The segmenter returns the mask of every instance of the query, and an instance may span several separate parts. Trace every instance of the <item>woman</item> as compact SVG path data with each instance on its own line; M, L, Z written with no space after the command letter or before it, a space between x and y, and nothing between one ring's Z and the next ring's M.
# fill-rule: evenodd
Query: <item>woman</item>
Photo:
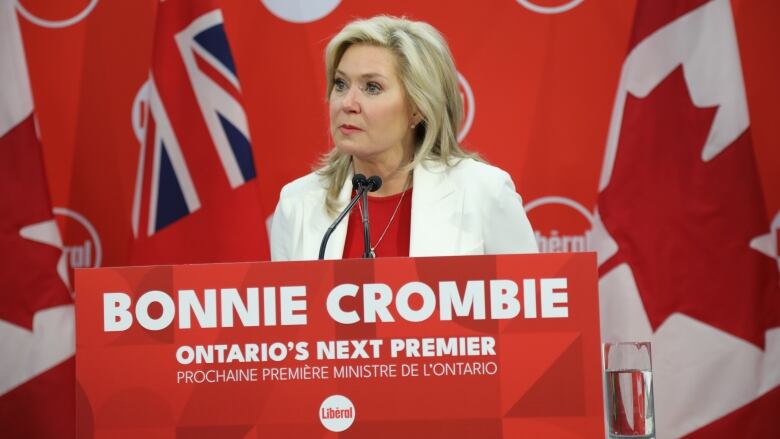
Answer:
M394 17L380 16L350 23L328 43L325 54L331 137L335 146L323 159L319 169L286 185L282 190L271 228L271 260L317 260L321 239L328 228L353 195L352 174L381 177L383 185L369 196L371 246L377 257L466 255L538 252L533 233L511 179L506 172L480 161L477 155L462 150L457 141L457 129L462 121L463 107L452 57L444 38L429 24ZM363 253L363 230L358 207L336 228L327 246L326 259L360 257Z

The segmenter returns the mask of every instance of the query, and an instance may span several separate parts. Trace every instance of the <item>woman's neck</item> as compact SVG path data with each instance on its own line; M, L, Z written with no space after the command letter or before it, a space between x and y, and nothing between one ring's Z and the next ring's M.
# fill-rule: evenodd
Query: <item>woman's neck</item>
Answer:
M353 157L353 169L355 174L362 174L368 177L378 175L382 180L382 185L379 190L368 194L374 196L388 196L400 193L407 188L407 178L410 178L409 174L402 169L409 162L406 160L401 160L374 162Z

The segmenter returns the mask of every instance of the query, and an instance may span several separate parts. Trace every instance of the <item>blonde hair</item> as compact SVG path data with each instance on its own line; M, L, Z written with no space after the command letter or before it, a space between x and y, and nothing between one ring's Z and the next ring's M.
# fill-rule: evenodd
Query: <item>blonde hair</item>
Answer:
M357 44L365 44L388 49L396 55L398 74L408 98L422 118L414 129L415 150L413 159L407 166L409 171L424 160L434 160L449 166L453 158L479 158L477 154L465 152L457 142L457 131L463 119L463 103L459 90L457 74L449 48L443 36L433 27L427 23L389 16L377 16L372 18L356 20L346 25L328 44L325 51L327 94L328 99L334 86L335 71L343 55L350 46ZM326 208L329 213L336 214L338 196L350 170L351 156L341 153L336 147L321 157L317 173L325 177L328 184Z

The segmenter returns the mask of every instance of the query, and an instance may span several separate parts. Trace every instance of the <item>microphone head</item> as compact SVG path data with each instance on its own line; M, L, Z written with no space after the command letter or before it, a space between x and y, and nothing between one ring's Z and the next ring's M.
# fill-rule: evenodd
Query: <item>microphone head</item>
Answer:
M354 189L358 189L368 184L368 181L366 177L362 174L355 174L352 179L353 190Z
M372 176L368 178L368 182L369 192L373 192L376 191L381 188L382 184L382 179L378 176Z

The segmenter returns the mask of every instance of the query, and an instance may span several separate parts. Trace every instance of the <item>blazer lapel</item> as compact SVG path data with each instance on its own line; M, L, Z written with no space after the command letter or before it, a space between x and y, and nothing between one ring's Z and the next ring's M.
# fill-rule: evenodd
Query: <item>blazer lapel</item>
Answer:
M324 201L328 191L324 187L308 194L304 203L305 217L303 246L304 260L314 260L318 259L321 242L325 233L335 219L327 214L324 207ZM346 238L348 218L345 217L332 233L327 245L325 253L325 259L340 259L342 256ZM339 194L337 208L339 212L348 204L351 198L352 186L351 182L352 178L351 173L346 179Z
M451 180L447 178L446 168L442 165L434 162L426 162L424 167L422 163L414 169L411 222L410 229L410 256L436 256L457 254L459 242L463 205L463 196L461 191L457 191Z

